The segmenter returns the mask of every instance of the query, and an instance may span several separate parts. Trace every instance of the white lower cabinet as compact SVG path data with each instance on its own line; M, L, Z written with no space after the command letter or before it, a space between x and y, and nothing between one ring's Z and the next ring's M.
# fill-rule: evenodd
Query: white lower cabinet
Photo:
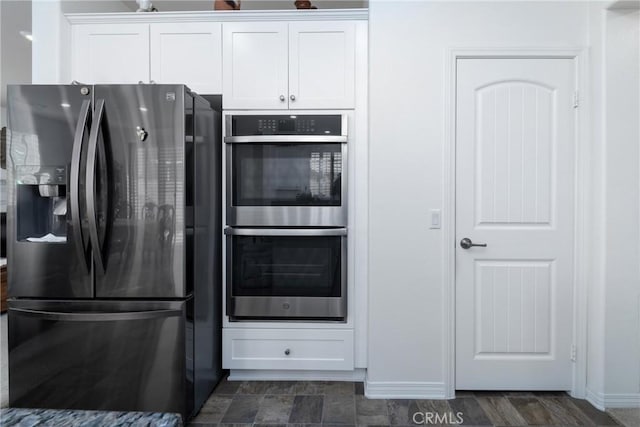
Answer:
M247 369L308 370L354 370L354 333L352 329L337 330L319 329L257 329L223 328L223 369Z

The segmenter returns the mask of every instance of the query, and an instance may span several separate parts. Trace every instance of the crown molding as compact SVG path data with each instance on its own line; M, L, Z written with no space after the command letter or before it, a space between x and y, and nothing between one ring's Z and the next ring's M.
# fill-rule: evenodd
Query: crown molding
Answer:
M224 11L155 12L143 13L74 13L64 15L71 24L146 23L211 22L292 21L311 21L368 20L368 8L356 9L310 10L266 10L256 11L252 10Z

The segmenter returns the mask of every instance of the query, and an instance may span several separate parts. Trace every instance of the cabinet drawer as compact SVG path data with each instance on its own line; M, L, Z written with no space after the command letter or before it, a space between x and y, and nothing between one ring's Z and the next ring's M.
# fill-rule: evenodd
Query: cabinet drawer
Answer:
M313 370L354 370L354 355L353 330L314 330L306 329L302 330L286 329L281 330L269 329L236 329L224 328L223 333L223 368L228 369L268 369Z

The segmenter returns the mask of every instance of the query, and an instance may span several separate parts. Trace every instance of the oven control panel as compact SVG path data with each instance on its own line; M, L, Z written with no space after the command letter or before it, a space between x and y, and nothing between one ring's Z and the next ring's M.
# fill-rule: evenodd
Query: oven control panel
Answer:
M343 115L237 115L232 117L232 136L278 135L342 135L342 129Z

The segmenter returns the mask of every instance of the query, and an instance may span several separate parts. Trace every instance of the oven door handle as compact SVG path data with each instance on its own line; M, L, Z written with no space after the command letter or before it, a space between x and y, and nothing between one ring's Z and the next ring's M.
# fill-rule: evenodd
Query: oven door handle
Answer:
M225 143L347 143L348 137L345 135L262 135L260 136L227 136L223 139Z
M250 236L347 236L347 228L308 229L266 229L258 228L260 229L248 228L235 228L227 227L224 231L225 235Z

